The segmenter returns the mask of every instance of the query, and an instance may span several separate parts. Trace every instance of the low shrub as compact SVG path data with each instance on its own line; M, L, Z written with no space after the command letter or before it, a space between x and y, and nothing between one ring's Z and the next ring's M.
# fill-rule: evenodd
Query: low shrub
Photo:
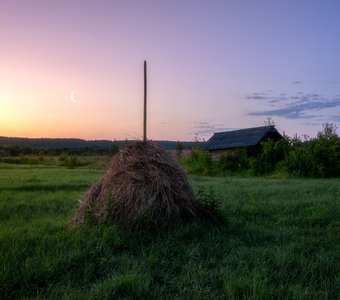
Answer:
M182 163L186 169L189 174L202 175L207 176L216 175L218 172L214 163L208 151L206 151L199 149L193 149L191 155L188 157L183 157L180 159Z

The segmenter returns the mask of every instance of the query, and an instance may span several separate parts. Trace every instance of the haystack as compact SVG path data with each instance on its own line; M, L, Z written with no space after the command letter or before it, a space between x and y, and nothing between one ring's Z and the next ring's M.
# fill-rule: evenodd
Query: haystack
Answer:
M75 226L91 223L111 223L118 222L130 228L144 224L149 224L164 227L168 227L192 219L205 217L209 214L196 199L185 173L176 161L163 149L154 142L149 141L145 142L137 142L122 149L113 157L111 164L107 171L86 193L80 203L72 223Z

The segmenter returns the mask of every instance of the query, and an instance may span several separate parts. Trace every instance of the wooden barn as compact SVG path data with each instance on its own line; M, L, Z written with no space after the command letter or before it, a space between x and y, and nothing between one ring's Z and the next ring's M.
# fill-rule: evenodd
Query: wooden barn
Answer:
M253 154L257 153L261 148L261 142L266 140L271 139L275 141L281 139L282 135L277 131L273 125L266 126L223 132L214 133L214 135L206 142L205 149L209 151L215 161L222 156L227 154L231 155L235 154L242 149L247 150L248 154Z

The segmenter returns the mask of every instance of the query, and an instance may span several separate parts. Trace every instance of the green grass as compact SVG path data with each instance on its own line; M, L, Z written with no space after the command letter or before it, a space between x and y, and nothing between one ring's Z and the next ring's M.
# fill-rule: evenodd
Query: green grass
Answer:
M227 222L219 224L194 223L180 226L170 231L137 232L131 233L116 225L95 227L72 231L68 225L74 213L78 201L89 187L102 174L102 170L86 168L69 169L60 167L15 165L0 164L0 298L7 299L219 299L339 299L340 291L340 180L324 180L243 178L231 177L225 178L191 177L195 189L207 187L213 189L215 195L221 199L221 212Z
M85 155L71 155L63 154L58 156L38 155L27 155L4 157L0 157L0 163L12 164L33 165L56 166L65 166L69 168L84 167L84 166L96 168L105 168L110 162L112 158L108 155L93 155L89 156Z

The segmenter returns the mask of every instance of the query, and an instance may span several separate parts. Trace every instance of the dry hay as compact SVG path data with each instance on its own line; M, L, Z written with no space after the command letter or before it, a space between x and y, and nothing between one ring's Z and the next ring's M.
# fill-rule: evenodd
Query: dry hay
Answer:
M210 216L209 211L203 208L196 199L185 173L176 161L164 150L153 142L149 141L145 143L141 142L126 146L113 157L111 164L107 171L86 193L80 203L72 222L73 226L85 225L89 223L108 223L119 222L129 228L145 224L168 227L184 221L196 218L205 218Z

